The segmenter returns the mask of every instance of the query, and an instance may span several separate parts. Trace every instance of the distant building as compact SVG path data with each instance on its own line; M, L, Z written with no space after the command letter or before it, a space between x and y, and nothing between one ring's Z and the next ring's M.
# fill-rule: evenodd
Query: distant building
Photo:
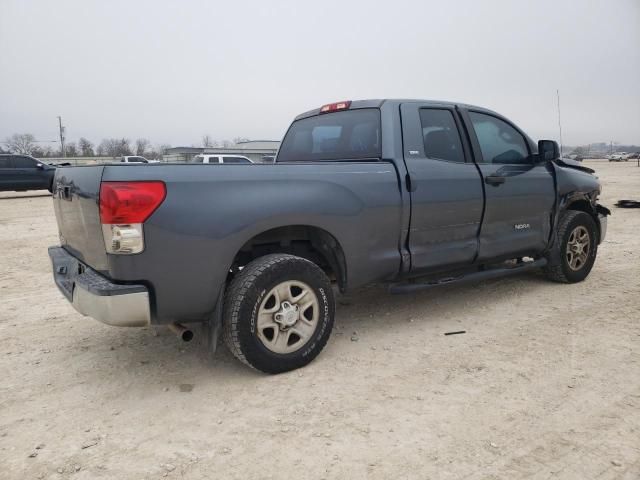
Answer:
M265 162L272 162L275 155L280 145L280 141L262 140L240 142L228 147L176 147L168 148L164 151L163 158L163 162L188 162L192 161L193 157L199 154L228 154L245 156L253 161L258 163Z

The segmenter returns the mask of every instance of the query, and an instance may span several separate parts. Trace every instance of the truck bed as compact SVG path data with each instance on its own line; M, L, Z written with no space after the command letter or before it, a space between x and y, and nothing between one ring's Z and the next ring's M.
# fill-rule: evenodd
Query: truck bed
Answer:
M234 258L245 243L256 235L282 226L305 225L320 228L336 238L344 250L351 287L382 279L400 268L400 246L404 230L402 223L402 200L396 170L392 163L381 161L355 161L318 164L264 164L242 165L173 164L84 166L59 168L54 181L54 203L63 248L90 267L115 282L135 284L142 282L148 287L152 301L152 322L198 321L210 314ZM166 185L166 199L144 224L145 248L142 253L131 255L106 254L99 216L99 200L100 182L161 181Z

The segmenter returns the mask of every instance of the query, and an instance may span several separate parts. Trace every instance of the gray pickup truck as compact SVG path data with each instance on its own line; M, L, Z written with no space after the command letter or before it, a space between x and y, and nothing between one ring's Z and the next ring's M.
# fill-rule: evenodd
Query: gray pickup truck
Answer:
M192 164L106 165L58 168L54 183L54 204L62 245L49 248L56 285L79 312L111 325L128 326L167 325L187 339L191 332L182 324L200 321L211 349L221 334L236 358L263 372L274 373L300 368L317 356L328 340L334 321L334 290L344 291L375 282L388 282L392 293L404 293L455 283L542 269L551 280L568 283L583 281L593 267L598 245L604 239L609 211L596 202L602 187L592 169L559 158L557 143L545 139L535 143L513 123L493 111L464 104L415 100L367 100L329 104L298 116L287 131L274 164Z

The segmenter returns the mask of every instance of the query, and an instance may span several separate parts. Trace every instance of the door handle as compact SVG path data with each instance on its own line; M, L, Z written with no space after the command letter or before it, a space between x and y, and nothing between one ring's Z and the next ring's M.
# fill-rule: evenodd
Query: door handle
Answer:
M506 177L497 175L490 175L485 177L485 183L495 186L505 183L506 179Z

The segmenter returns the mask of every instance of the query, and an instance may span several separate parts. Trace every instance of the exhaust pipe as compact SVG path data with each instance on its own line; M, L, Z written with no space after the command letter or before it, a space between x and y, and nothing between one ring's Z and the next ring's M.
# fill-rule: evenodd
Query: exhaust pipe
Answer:
M194 335L192 330L187 328L183 325L178 323L169 323L168 328L175 334L185 342L190 342L193 338Z

